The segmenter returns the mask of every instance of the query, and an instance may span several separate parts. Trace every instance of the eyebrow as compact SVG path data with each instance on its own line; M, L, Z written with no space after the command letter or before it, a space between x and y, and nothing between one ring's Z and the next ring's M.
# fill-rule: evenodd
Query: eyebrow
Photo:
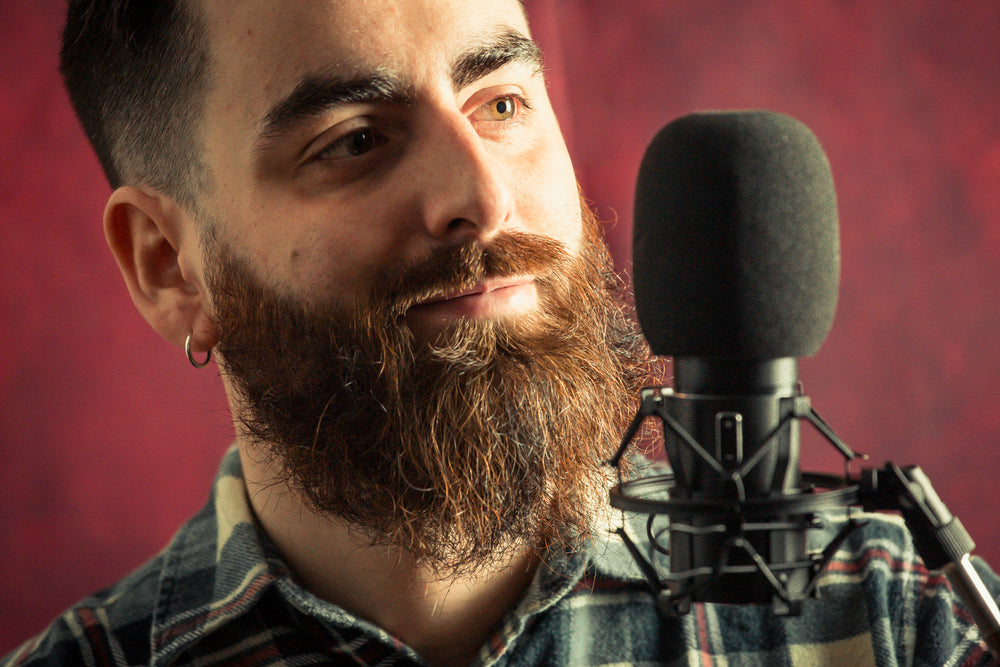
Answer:
M391 74L376 73L347 78L337 74L313 74L303 77L289 94L271 107L264 117L256 144L263 148L278 140L304 122L342 105L371 103L399 106L413 105L417 94L412 85ZM536 73L543 71L543 58L539 48L532 40L512 28L500 30L493 38L462 53L451 65L453 89L457 91L514 62L526 64Z
M454 89L459 90L497 70L513 62L521 63L530 67L535 74L544 71L543 57L537 43L510 27L500 32L490 41L467 51L459 56L452 65L452 77Z
M391 76L375 75L346 79L335 75L310 75L302 78L292 92L272 107L265 116L257 143L267 145L283 136L301 123L336 107L348 104L376 103L403 106L411 104L415 96L413 89Z

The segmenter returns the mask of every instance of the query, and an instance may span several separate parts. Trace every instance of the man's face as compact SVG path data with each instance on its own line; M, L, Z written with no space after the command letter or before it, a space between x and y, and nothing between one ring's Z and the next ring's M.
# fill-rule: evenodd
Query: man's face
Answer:
M610 296L616 284L594 220L583 218L573 172L545 90L537 54L516 1L402 0L370 3L359 0L230 3L208 3L212 77L202 136L214 183L204 207L205 277L219 334L218 350L243 441L261 446L313 511L350 523L376 541L402 546L424 561L446 569L464 568L526 544L539 545L567 532L585 530L606 457L614 448L645 378L640 337Z
M218 223L217 236L251 266L257 277L280 292L313 302L334 298L345 306L359 306L387 268L420 264L440 248L471 240L485 243L506 231L526 232L559 241L573 254L579 249L582 225L574 173L546 93L541 66L517 0L486 2L454 0L386 0L375 3L358 0L290 0L286 2L206 0L205 10L211 47L211 78L202 131L207 162L215 181L206 208ZM410 309L405 320L417 337L429 341L459 318L505 318L535 309L538 294L531 274L475 285L458 293L428 295L427 302Z

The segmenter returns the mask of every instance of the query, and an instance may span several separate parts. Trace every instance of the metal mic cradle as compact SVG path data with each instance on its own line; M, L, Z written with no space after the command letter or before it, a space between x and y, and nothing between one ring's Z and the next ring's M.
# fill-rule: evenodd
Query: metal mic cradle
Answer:
M711 454L730 450L718 441L707 447L698 441L669 413L668 402L675 399L673 389L657 387L643 389L640 406L610 464L617 469L618 483L609 494L613 508L648 515L646 528L652 549L669 556L671 547L662 545L661 537L668 532L673 544L701 541L716 555L713 562L675 572L673 555L670 573L661 573L641 552L622 526L617 531L645 578L661 614L672 616L689 612L692 601L769 603L778 615L799 615L804 598L815 594L817 581L843 541L863 523L850 516L850 507L859 506L866 511L900 511L913 538L917 551L930 570L944 570L958 595L962 598L994 657L1000 656L1000 611L969 560L974 543L958 519L953 517L938 497L925 474L916 466L901 468L890 462L880 469L864 469L859 477L851 477L850 462L868 457L854 453L812 407L799 388L796 395L780 398L780 421L746 460ZM809 423L845 458L844 476L802 472L800 490L796 494L777 493L748 498L744 481L791 428L803 419ZM678 487L675 473L623 480L622 459L648 417L658 417L665 431L702 465L715 474L728 491L721 497L698 497ZM805 532L822 526L818 513L848 508L847 522L820 553L808 553L805 548ZM717 414L716 439L740 437L740 414L729 412ZM770 554L759 553L763 543Z

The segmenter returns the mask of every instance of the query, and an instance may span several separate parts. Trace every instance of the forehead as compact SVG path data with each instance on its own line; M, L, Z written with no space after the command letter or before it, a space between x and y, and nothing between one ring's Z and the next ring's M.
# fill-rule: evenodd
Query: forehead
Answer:
M243 115L248 122L257 122L266 104L286 94L302 77L319 72L347 76L385 72L410 81L442 74L452 56L475 45L478 40L510 28L527 35L529 31L518 0L281 0L203 0L202 10L210 42L212 82L208 108L222 106L226 116Z

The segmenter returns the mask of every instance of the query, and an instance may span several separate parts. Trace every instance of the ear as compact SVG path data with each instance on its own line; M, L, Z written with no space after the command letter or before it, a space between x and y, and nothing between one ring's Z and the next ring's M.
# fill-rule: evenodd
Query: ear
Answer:
M104 230L109 245L122 273L133 301L139 311L156 331L168 341L182 347L188 335L192 335L191 350L201 354L211 349L217 341L216 327L208 313L207 291L204 286L198 236L193 219L170 198L159 193L131 186L123 186L114 191L108 201L104 215Z

